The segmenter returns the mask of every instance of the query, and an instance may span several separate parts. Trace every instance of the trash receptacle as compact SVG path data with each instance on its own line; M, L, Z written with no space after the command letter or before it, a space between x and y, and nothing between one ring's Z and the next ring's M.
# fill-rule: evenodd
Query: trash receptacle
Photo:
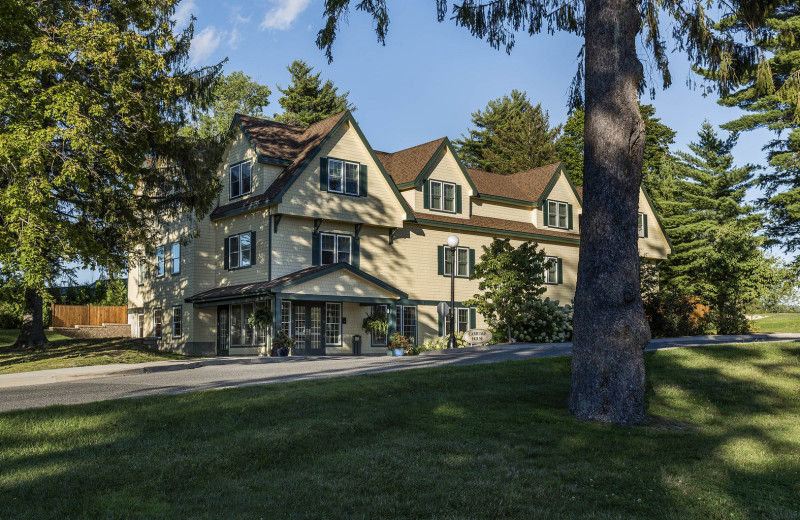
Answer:
M354 335L353 338L353 355L357 355L355 356L361 355L361 336L359 335Z

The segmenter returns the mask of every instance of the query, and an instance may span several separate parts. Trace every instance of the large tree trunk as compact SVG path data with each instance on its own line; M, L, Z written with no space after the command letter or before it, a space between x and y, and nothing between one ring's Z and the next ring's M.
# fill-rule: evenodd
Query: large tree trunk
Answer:
M641 183L644 140L644 124L638 108L638 88L644 73L636 54L636 37L641 21L636 2L629 0L586 0L585 50L586 90L584 178L585 193L581 223L581 243L575 306L570 410L577 418L617 423L637 423L645 417L644 408L645 374L642 349L651 338L644 313L639 284L638 232L637 228L639 188Z
M14 347L17 348L31 348L46 345L49 343L44 332L43 317L43 298L35 289L27 288L25 292L25 305L20 333Z

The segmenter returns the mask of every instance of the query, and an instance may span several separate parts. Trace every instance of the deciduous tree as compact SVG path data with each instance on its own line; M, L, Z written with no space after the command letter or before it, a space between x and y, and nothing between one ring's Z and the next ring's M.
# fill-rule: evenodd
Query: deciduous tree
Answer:
M118 271L126 269L128 256L136 248L156 243L161 220L194 213L199 218L209 209L219 188L213 170L220 156L220 147L192 136L177 138L179 131L187 122L186 106L206 106L213 81L222 65L192 71L185 67L193 28L175 33L172 19L177 0L152 0L75 2L66 0L38 1L2 0L0 24L0 265L17 273L25 289L25 309L18 345L33 346L46 343L42 321L42 299L47 285L63 264L72 263Z
M757 61L758 50L735 39L719 37L704 5L696 0L653 1L645 0L467 0L453 6L452 16L456 24L467 28L474 37L485 38L492 47L512 50L517 32L566 31L584 38L579 68L570 94L573 108L585 103L584 194L574 326L570 411L580 418L623 423L638 422L644 418L645 375L642 348L650 338L639 289L638 221L638 197L642 174L642 159L645 143L644 122L638 109L638 95L645 86L644 70L637 53L637 41L649 52L666 88L671 83L665 40L660 31L660 19L673 18L673 36L694 66L719 71L717 78L722 85L745 65ZM332 48L340 22L345 18L351 0L325 0L326 25L317 34L317 44L332 60ZM356 7L372 16L379 42L385 42L389 21L387 0L363 0ZM763 24L764 4L763 0L733 0L720 5L720 10L735 9L753 28ZM438 19L443 21L448 13L448 0L436 0Z

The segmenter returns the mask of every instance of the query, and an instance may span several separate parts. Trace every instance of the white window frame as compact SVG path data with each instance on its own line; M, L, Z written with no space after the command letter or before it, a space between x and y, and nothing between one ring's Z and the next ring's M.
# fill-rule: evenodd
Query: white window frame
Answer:
M335 264L341 261L340 259L339 238L346 238L349 242L348 258L347 263L352 265L353 241L353 236L331 233L320 233L319 241L320 239L320 265L330 265ZM330 252L330 249L323 249L323 236L334 237L333 246L333 253L334 261L330 263L324 263L323 258L324 257L323 253L326 251Z
M429 193L430 200L429 201L429 208L432 210L451 213L455 213L457 205L456 200L456 192L457 192L455 183L451 183L440 181L430 180ZM447 186L452 188L453 198L452 210L446 208L446 204L445 187ZM438 185L440 190L439 201L439 208L434 203L435 200L434 195L434 185Z
M137 337L140 338L144 338L144 313L137 313Z
M384 347L388 345L388 337L389 335L387 330L387 333L383 335L383 341L381 342L375 340L375 334L370 332L371 342L371 346ZM389 313L389 306L386 304L378 304L372 306L372 315L374 315L376 310L379 309L383 310L384 314L388 317Z
M406 337L415 345L417 344L417 338L419 327L418 310L416 306L397 306L398 314L398 331L402 335ZM414 317L415 321L413 326L414 328L414 335L413 339L406 336L405 331L406 326L405 321L405 308L410 308L414 309Z
M558 257L550 256L545 256L545 262L552 260L552 267L549 269L545 268L544 277L545 284L558 285Z
M343 311L341 303L326 303L325 308L325 328L324 332L325 344L327 346L342 346L342 313ZM328 309L332 307L338 307L338 323L333 323L328 320L329 313ZM328 326L336 325L337 342L328 342Z
M160 308L155 308L153 312L154 325L153 330L153 336L158 339L162 338L163 330L163 310ZM158 316L158 319L155 317Z
M569 229L569 217L568 215L569 207L568 203L559 201L549 200L547 209L548 215L547 221L549 227L561 229ZM563 217L564 225L560 225L560 222ZM551 211L554 207L555 211Z
M356 196L360 196L360 163L329 158L328 161L328 176L327 174L328 183L327 188L328 192ZM348 191L347 184L347 172L348 166L353 167L356 175L355 180L355 192ZM331 181L339 179L339 189L331 188ZM337 172L336 166L341 166L339 175L332 175L332 172Z
M251 192L253 187L252 176L252 165L250 161L243 161L230 166L229 171L229 199L232 200L246 195ZM243 180L242 173L244 164L248 166L247 170L249 175L249 189L246 191L243 190ZM233 178L234 170L238 170L238 176L237 187L238 193L234 196L234 185Z
M180 338L182 335L182 305L177 305L172 307L171 326L172 324L172 338ZM178 332L176 335L176 323L178 326ZM176 309L177 311L177 319L176 321Z
M251 232L247 232L238 234L228 237L228 269L231 270L252 267L252 242L248 242L248 260L247 264L243 264L242 257L241 237L246 236L248 237L248 241L252 241L252 236ZM235 266L232 260L234 252L233 244L235 239L236 246L236 257L237 261Z
M281 330L287 333L290 337L294 337L292 326L292 301L281 301Z
M165 246L159 246L156 250L156 277L160 278L165 276Z
M456 278L469 278L469 248L465 247L457 247L455 252L456 256ZM449 260L448 256L451 252L451 248L445 244L444 247L444 259L443 272L445 277L450 277L451 275L452 260ZM466 259L465 268L466 274L459 274L459 257L463 251Z
M173 242L171 245L171 275L179 275L181 271L180 263L181 259L181 246L180 242ZM177 249L177 255L175 254Z
M638 214L638 237L641 238L645 238L645 232L644 213L640 212Z
M267 306L269 309L269 304L264 301L242 301L244 302L229 305L229 343L232 348L249 348L266 345L267 329L258 329L250 325L248 321L247 307L251 305L253 310L260 306ZM250 336L250 342L245 342L248 332ZM238 338L238 342L234 342L234 337ZM238 330L233 326L238 324ZM234 313L234 308L236 308L237 314ZM284 304L289 302L283 302Z
M466 307L458 307L454 310L456 311L456 326L455 332L462 332L466 333L467 330L469 330L469 320L470 308ZM449 312L445 315L443 336L449 335L449 330L450 314ZM460 326L462 322L462 314L464 318L465 318L463 322L465 325L462 331Z

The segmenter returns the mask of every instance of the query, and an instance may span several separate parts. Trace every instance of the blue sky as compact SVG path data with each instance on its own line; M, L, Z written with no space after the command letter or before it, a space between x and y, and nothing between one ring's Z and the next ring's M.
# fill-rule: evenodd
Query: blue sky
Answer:
M435 0L388 0L390 23L386 46L378 45L370 17L351 9L348 23L342 25L334 49L334 61L330 65L315 44L316 33L323 25L323 0L182 0L175 15L178 26L186 26L192 13L195 17L195 35L190 56L192 66L212 65L228 57L225 73L241 70L273 91L267 113L281 112L276 85L288 85L287 64L301 58L334 82L358 108L354 115L374 149L392 152L441 137L459 138L469 128L471 112L484 108L487 102L517 89L526 91L533 103L540 103L549 112L551 124L561 124L567 117L567 92L577 65L581 39L571 35L518 35L511 55L493 49L450 21L436 22ZM698 81L681 53L670 54L673 84L668 90L658 90L655 100L642 99L656 106L656 115L677 132L675 150L687 150L705 118L717 126L743 114L739 109L720 107L715 96L706 97L686 86L686 81ZM766 132L743 133L734 152L737 164L766 162L761 147L773 136ZM649 66L646 55L641 56L647 70ZM81 280L93 277L88 273L82 273ZM672 31L664 27L664 35Z

